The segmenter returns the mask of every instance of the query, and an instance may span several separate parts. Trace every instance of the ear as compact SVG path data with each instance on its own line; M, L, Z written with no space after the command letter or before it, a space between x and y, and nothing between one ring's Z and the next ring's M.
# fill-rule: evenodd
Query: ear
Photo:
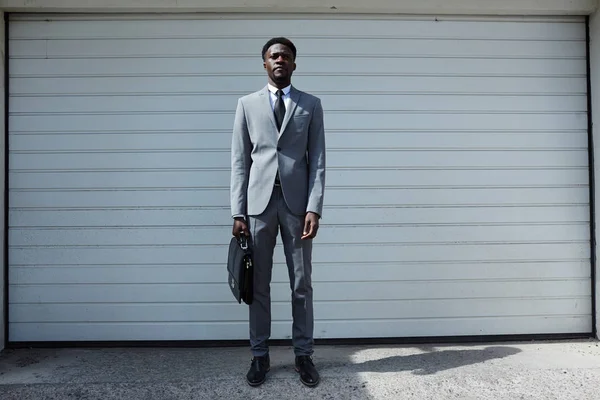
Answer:
M295 62L294 61L293 67L293 71L295 71L297 66Z
M263 67L266 71L267 67L267 63L265 62L263 62Z

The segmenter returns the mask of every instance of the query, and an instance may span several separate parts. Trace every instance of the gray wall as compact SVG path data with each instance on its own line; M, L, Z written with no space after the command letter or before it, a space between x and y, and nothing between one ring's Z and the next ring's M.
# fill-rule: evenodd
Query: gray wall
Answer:
M447 13L506 14L588 14L597 8L597 0L549 0L542 2L538 0L503 0L483 2L476 0L433 0L426 2L419 0L376 0L366 3L360 0L349 0L332 3L319 0L309 0L283 3L272 0L258 0L253 3L252 11L265 10L283 12L303 11L310 12L379 12L430 13L443 14ZM0 10L39 12L50 11L181 11L237 11L248 10L247 0L209 0L201 3L190 0L151 0L129 1L101 0L81 2L80 0L52 0L44 1L44 7L40 7L41 1L21 0L0 0ZM600 124L600 70L600 13L595 13L591 19L591 38L593 119L594 125ZM0 52L2 59L0 70L0 81L3 93L5 88L4 75L4 14L0 11ZM4 274L0 272L0 349L4 343ZM4 187L4 123L0 127L0 169L1 186ZM594 133L595 144L594 149L597 161L595 170L596 176L600 177L600 131L596 129ZM600 297L598 289L595 294L597 331L600 331ZM4 121L4 96L0 96L0 121ZM4 223L4 196L0 196L0 214ZM600 269L595 264L597 287L600 287ZM597 211L600 211L598 204L600 185L596 186ZM0 229L0 243L4 242L4 229ZM599 213L597 213L595 223L597 227L600 220ZM0 263L4 263L4 255L0 253ZM329 4L335 4L336 8L331 8Z
M594 222L597 230L600 226L600 206L599 202L600 198L600 184L598 184L598 178L600 178L600 12L597 12L590 17L590 35L591 67L592 116L594 144L595 168L596 185L595 190L596 217ZM600 288L600 269L597 261L594 267L596 271L596 291L595 295L596 311L596 332L600 331L600 294L598 289ZM600 249L596 242L596 251L600 255Z
M4 122L5 118L5 99L4 95L5 87L4 76L5 58L5 34L4 13L0 11L0 54L2 59L0 65L0 83L1 87L0 94L0 187L4 188L5 184L4 180L5 176L4 166L5 164L5 131L4 133L5 126ZM5 207L4 202L4 194L0 195L0 214L2 225L0 228L0 264L1 268L0 277L0 350L4 348L5 337L4 336L5 329L4 324L4 295L5 291L4 272L5 265L4 264L4 223L6 216L4 212Z

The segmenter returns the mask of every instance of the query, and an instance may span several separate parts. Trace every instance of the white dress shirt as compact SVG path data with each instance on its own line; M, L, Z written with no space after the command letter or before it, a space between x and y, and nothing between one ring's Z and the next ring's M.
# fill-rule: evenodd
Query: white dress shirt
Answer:
M275 103L277 99L277 94L276 94L279 89L275 87L270 84L268 84L268 89L270 93L270 101L272 109L274 110ZM291 85L290 85L283 89L281 89L283 92L283 98L286 109L286 113L288 109L289 109L291 100L290 95Z

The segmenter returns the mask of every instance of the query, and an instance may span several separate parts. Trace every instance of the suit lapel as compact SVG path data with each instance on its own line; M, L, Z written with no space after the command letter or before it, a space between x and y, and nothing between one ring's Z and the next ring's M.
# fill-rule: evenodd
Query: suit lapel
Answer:
M272 106L271 105L270 97L270 93L268 89L268 86L264 86L266 87L262 90L260 94L262 103L263 103L263 107L267 113L272 123L276 130L276 123Z
M300 92L298 91L292 86L290 90L290 105L286 111L286 112L282 125L279 135L279 138L284 133L287 126L297 107L300 96Z

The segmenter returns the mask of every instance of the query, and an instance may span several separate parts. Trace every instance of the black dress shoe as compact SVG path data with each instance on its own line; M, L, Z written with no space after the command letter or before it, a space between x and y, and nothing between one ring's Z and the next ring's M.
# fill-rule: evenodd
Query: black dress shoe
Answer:
M247 374L246 378L249 385L254 387L258 386L262 384L266 381L266 375L270 368L270 360L268 355L263 357L255 357L252 359L251 366Z
M319 374L315 367L311 357L309 356L297 356L295 360L295 367L296 371L300 374L300 378L301 382L307 386L312 387L317 386L320 380Z

